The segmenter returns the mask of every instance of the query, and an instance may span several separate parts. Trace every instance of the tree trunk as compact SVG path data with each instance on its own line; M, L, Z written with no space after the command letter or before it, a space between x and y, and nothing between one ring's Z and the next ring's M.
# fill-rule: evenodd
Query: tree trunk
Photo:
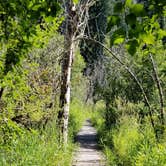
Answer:
M0 101L1 99L3 94L4 88L0 88Z
M67 0L65 1L66 19L65 26L64 50L65 50L62 62L62 66L61 73L62 71L61 78L61 85L60 104L60 109L58 115L58 121L60 129L60 142L65 144L63 145L65 146L67 145L68 131L68 122L69 116L70 98L70 91L71 77L72 63L74 55L74 33L72 21L74 12L72 11L72 7L73 5L72 0Z

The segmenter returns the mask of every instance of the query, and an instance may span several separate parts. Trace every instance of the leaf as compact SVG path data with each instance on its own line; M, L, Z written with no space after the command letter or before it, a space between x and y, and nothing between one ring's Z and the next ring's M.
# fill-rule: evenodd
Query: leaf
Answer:
M32 8L32 10L37 11L41 6L41 4L36 4L38 5L34 5Z
M11 8L14 10L16 10L16 6L17 7L15 3L10 3Z
M114 45L119 44L120 44L124 42L125 38L125 32L123 28L120 28L116 30L113 34L111 38L110 43L111 45L116 44Z
M132 38L138 38L140 34L143 30L143 27L141 23L140 25L137 21L136 24L132 24L135 25L135 28L130 28L129 32L128 32L130 40Z
M151 5L147 8L150 10L154 10L155 8L155 6L154 5Z
M131 12L135 14L137 16L143 16L145 14L144 5L142 4L134 4L131 9Z
M133 3L132 0L126 0L125 5L128 7L132 7Z
M136 53L137 49L137 48L139 45L138 41L135 39L128 41L126 45L126 48L130 55L134 55Z
M158 36L161 40L165 35L166 37L166 30L164 30L160 29L158 32Z
M121 24L120 23L120 17L115 15L110 16L108 17L107 26L107 32L109 32L113 26Z
M115 44L120 44L124 42L125 38L122 36L120 36L114 40L114 44L117 45Z
M73 2L74 4L78 4L79 0L73 0Z
M45 21L49 23L53 21L54 19L54 17L50 16L48 17L47 18L46 16Z
M154 44L155 40L155 37L151 34L147 34L143 33L145 34L140 34L140 38L139 36L140 40L141 40L145 43L148 44Z
M123 11L124 7L122 2L118 2L120 3L116 3L114 7L114 11L115 13L119 13Z
M136 24L136 18L135 14L131 13L132 14L128 14L125 19L126 23L131 25Z

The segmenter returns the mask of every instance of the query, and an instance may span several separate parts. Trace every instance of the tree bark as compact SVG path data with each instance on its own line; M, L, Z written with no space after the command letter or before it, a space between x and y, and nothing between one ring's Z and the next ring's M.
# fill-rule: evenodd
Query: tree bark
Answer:
M65 24L65 28L64 47L64 51L65 49L64 55L62 60L61 73L61 85L60 104L60 109L58 113L58 121L60 129L60 142L64 144L65 147L67 145L68 135L68 123L69 117L70 99L70 93L71 75L72 65L74 54L74 33L73 24L74 12L72 9L73 5L72 0L66 0L65 3L66 20Z
M0 88L0 101L1 99L3 94L4 88Z

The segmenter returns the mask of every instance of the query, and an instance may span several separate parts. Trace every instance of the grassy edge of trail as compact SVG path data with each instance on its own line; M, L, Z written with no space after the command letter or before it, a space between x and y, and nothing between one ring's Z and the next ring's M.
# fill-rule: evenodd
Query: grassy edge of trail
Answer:
M5 128L6 129L11 130L13 135L6 135L7 144L0 144L0 165L5 166L32 166L30 165L39 166L71 166L72 163L73 153L77 146L74 142L74 137L81 127L83 122L85 119L86 115L83 104L76 101L71 102L71 109L69 123L69 139L68 146L64 152L63 147L58 141L58 134L57 125L55 120L49 122L44 128L39 130L35 129L26 130L22 127L15 123L11 121ZM10 138L11 136L11 140L9 140Z
M120 166L118 165L125 166L156 166L161 165L166 166L166 148L165 150L166 144L166 135L163 135L159 142L156 142L154 133L152 127L150 126L148 118L144 118L144 122L140 122L136 112L139 106L134 104L129 103L122 107L122 104L120 107L120 101L116 101L119 102L119 106L110 108L110 117L109 121L114 121L116 118L116 123L109 126L104 124L106 124L105 116L106 110L104 104L101 102L97 103L93 110L91 114L91 119L93 124L96 128L98 132L99 136L99 143L106 157L107 163L108 166L112 165L113 166Z

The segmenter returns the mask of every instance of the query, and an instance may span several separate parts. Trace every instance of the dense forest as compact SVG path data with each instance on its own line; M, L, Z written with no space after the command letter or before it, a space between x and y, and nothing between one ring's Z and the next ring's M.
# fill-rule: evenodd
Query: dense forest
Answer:
M98 143L105 157L106 165L111 166L166 166L166 50L166 0L160 0L47 0L0 0L0 166L72 166L74 150L79 146L75 143L75 137L86 119L90 120L98 133Z

